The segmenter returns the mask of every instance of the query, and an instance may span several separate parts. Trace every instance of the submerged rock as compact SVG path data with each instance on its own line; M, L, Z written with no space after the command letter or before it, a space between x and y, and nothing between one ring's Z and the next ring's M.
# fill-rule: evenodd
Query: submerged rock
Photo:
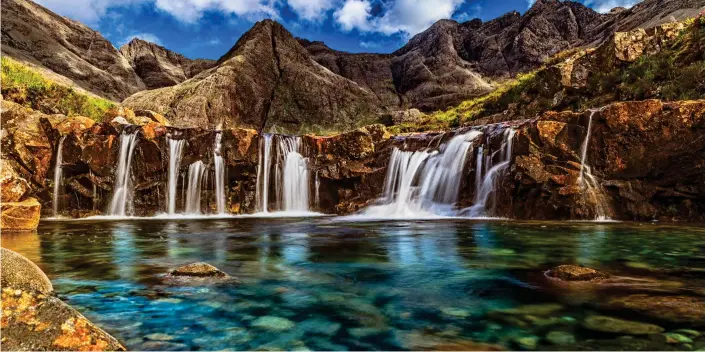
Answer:
M172 271L171 271L170 275L174 276L195 277L208 277L223 278L227 278L230 276L215 267L209 264L201 262L196 262L198 263L193 263L182 266Z
M586 318L583 322L582 326L587 329L594 331L617 334L644 335L660 333L665 330L657 325L620 319L606 316L593 315Z
M609 275L590 268L573 265L561 265L547 271L547 275L551 277L566 281L588 281L605 279L609 277Z
M575 337L572 333L565 331L550 331L546 336L546 340L552 344L557 345L573 345L576 341Z
M36 265L26 258L19 254L11 250L0 248L0 254L2 275L0 276L2 287L8 287L28 291L35 291L44 294L49 294L53 291L53 287L47 276Z
M632 311L654 319L679 324L691 324L697 326L705 326L705 299L701 297L678 295L668 296L640 294L634 294L628 296L611 298L602 305L603 308L612 309L624 309Z
M263 316L259 318L252 322L252 326L263 329L273 331L284 331L292 329L295 325L295 323L288 319L280 317L272 316Z

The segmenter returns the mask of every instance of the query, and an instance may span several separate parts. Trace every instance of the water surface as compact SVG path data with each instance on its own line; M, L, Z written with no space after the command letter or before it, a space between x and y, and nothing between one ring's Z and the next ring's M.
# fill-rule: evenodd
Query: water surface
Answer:
M543 271L560 264L580 264L617 275L654 280L656 286L639 292L663 291L672 294L705 294L705 230L698 226L616 223L607 224L461 220L350 222L332 218L244 218L232 219L62 221L42 222L36 234L2 235L3 246L18 251L39 265L50 277L59 296L132 349L161 350L273 350L358 350L461 349L499 347L508 348L557 348L546 335L557 331L573 337L561 349L635 347L619 335L595 333L580 326L587 315L602 314L640 320L623 312L601 311L598 302L608 296L632 293L621 287L595 293L594 289L565 290L550 283ZM241 282L178 284L163 275L182 264L205 261L238 278ZM652 336L632 338L650 349L683 349L705 347L702 339L686 344L671 344ZM507 308L525 309L530 303L559 308L535 315L512 312ZM661 325L667 331L692 327L644 320Z

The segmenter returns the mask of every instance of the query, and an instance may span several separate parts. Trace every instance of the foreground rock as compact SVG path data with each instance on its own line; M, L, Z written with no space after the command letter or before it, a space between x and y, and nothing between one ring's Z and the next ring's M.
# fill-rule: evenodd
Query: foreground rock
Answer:
M2 320L0 326L0 333L2 337L2 346L4 350L47 351L65 350L76 351L122 351L126 348L118 341L101 329L94 325L78 312L57 298L50 295L53 289L45 274L29 260L14 252L2 248Z
M41 211L41 204L34 198L30 198L19 202L3 202L0 205L0 228L3 231L27 231L36 230L39 223Z
M660 321L667 322L673 324L686 324L692 326L705 326L705 299L702 297L675 295L669 296L659 295L635 294L622 297L617 297L607 300L601 307L609 309L627 310Z
M229 278L229 275L221 271L215 267L209 264L201 262L196 262L198 263L193 263L182 266L170 272L170 275L174 276L185 277L197 277L202 278L206 277L215 278Z
M644 335L660 333L664 331L664 329L656 325L638 322L603 316L594 315L586 318L582 325L584 328L595 331L609 333L617 334L640 335Z
M605 279L609 277L609 275L599 272L593 269L579 266L571 265L561 265L548 271L547 275L551 277L566 281L589 281L596 280Z

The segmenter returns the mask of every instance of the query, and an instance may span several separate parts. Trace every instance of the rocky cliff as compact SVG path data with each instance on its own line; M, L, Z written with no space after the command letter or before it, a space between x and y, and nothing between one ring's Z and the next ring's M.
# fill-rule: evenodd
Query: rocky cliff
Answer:
M176 53L156 44L136 38L120 48L120 52L127 60L144 83L148 89L152 89L170 86L180 83L195 76L199 73L215 65L215 61L206 59L189 59L180 54Z
M258 23L238 41L232 49L218 60L217 66L193 78L175 86L137 93L125 100L124 105L131 108L153 110L168 116L175 125L186 127L238 126L266 131L276 131L295 133L351 129L362 123L376 119L376 113L379 108L373 93L354 82L335 74L314 61L308 53L284 27L270 19Z
M145 89L144 84L128 62L112 44L99 33L78 22L60 16L29 0L3 0L2 5L3 20L2 25L2 54L44 69L68 81L69 85L75 85L97 95L113 100L119 101L136 92Z

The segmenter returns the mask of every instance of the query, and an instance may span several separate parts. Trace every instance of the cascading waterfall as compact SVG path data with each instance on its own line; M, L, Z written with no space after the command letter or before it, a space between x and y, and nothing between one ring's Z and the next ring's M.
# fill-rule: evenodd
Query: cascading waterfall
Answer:
M215 189L216 202L217 210L218 214L225 214L225 171L224 160L221 153L222 149L222 132L217 132L215 139L214 154L215 182Z
M580 173L577 181L580 186L584 188L583 194L595 205L595 220L600 221L610 220L606 212L606 204L607 204L602 186L597 179L591 172L591 168L586 164L587 156L587 152L591 135L593 116L599 110L591 110L588 121L586 136L581 147L581 162Z
M382 204L369 207L363 211L364 215L387 217L409 217L441 215L455 215L453 208L457 199L462 180L462 173L464 169L468 154L472 149L472 142L483 133L474 130L454 137L438 151L430 151L426 150L411 152L394 149L391 156L385 181L383 197L377 201Z
M188 172L188 183L186 195L186 207L185 212L188 214L201 214L201 193L203 176L206 170L204 163L200 160L190 164Z
M309 212L310 179L307 161L301 153L301 137L280 136L278 143L278 162L277 167L280 171L276 183L277 194L280 196L282 209L287 212Z
M168 195L167 193L168 207L167 212L171 215L176 214L176 195L178 183L179 170L180 170L184 147L187 141L183 140L175 140L168 136L169 154L169 163L168 186Z
M120 137L120 149L117 169L116 169L114 190L108 212L109 215L116 216L125 216L128 212L132 212L133 204L132 206L134 188L131 174L131 166L135 147L137 143L137 135L138 130L131 132L123 131Z
M510 165L512 158L512 152L513 138L516 132L511 128L506 128L503 133L503 141L500 150L500 160L496 165L492 166L492 156L488 155L485 161L485 172L484 177L480 177L482 169L481 165L482 153L478 147L476 178L474 205L462 211L470 217L475 217L490 216L493 211L487 207L489 202L493 208L496 206L496 188L499 181L504 172ZM490 197L492 197L492 201L490 202Z
M67 136L62 136L60 139L57 150L56 163L55 162L54 177L53 202L53 216L58 218L58 209L59 197L61 188L62 180L63 146L64 141Z
M257 177L257 187L256 192L257 208L259 212L268 213L269 191L269 179L271 167L270 163L271 159L272 139L272 134L263 134L261 140L259 147L259 157Z

